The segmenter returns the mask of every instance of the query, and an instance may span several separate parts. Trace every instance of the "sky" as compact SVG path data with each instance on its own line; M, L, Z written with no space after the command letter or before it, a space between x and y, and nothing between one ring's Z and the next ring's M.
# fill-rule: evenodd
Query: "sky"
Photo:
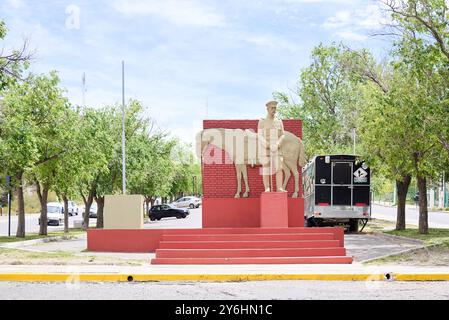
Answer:
M195 135L201 129L203 119L259 119L265 115L265 103L271 99L275 91L290 92L296 88L301 69L309 64L311 50L321 43L328 45L342 41L353 48L369 47L379 60L386 56L391 44L386 40L372 35L382 28L385 18L376 0L228 0L40 0L0 0L0 18L6 22L9 32L2 46L7 50L19 46L25 38L35 52L30 71L37 73L45 73L57 69L67 96L73 104L82 105L82 74L86 72L86 105L95 107L121 102L121 61L125 60L126 78L126 99L134 98L142 101L147 115L155 120L157 128L188 143L193 143Z

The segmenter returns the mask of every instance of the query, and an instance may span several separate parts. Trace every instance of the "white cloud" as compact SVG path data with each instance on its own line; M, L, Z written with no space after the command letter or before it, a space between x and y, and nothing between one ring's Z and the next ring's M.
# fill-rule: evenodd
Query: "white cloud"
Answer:
M342 31L335 33L340 37L347 40L358 41L363 41L367 39L368 37L365 35L349 31Z
M337 12L332 16L325 20L325 21L322 25L325 29L332 30L335 35L345 39L357 41L362 41L367 39L367 34L371 31L381 29L388 21L387 17L383 15L378 5L366 5L362 9L348 10L341 10Z
M24 4L23 0L7 0L7 2L11 7L16 8L14 9L20 8L24 6Z
M212 8L204 6L197 2L192 0L181 0L148 1L142 0L115 0L112 4L117 11L130 16L143 15L151 15L158 16L167 20L172 23L182 26L205 27L217 27L225 25L225 17L215 12Z
M262 47L266 47L272 49L283 49L291 51L296 51L301 49L300 45L290 40L284 39L280 37L271 35L256 35L252 36L244 37L244 41Z

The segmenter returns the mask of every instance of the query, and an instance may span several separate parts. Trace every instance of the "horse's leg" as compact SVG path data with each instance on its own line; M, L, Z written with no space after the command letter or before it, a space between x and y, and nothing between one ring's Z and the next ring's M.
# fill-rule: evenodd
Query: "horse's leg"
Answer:
M292 162L288 162L288 165L289 169L293 172L295 183L295 187L294 192L292 196L292 198L298 198L299 194L299 174L296 161Z
M243 198L247 198L249 195L250 190L248 180L247 167L248 166L244 165L242 167L242 172L245 185L245 193L243 194Z
M287 166L285 162L282 167L284 174L284 178L283 189L286 190L287 190L287 185L291 176L290 170L288 166Z
M236 170L237 184L237 191L235 195L235 198L240 198L241 188L241 176L242 172L241 165L235 165Z

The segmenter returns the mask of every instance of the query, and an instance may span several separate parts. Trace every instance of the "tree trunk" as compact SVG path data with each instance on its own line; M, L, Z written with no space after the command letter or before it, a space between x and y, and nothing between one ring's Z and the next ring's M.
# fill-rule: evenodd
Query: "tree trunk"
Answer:
M91 189L89 192L88 197L86 198L82 195L85 206L85 210L83 214L83 229L86 230L89 228L89 219L90 209L92 204L94 200L95 193L95 189Z
M21 172L16 175L16 178L19 184L17 188L18 208L18 224L17 228L16 237L23 238L25 238L25 205L24 201L23 182L23 172Z
M96 197L95 200L97 204L97 221L96 228L100 229L103 228L104 222L103 216L104 211L105 197L103 196L99 197Z
M66 195L65 194L61 197L63 198L64 206L64 233L68 233L69 231L69 218L68 199Z
M37 192L39 199L41 208L40 217L40 222L39 235L41 235L46 236L48 232L47 231L47 204L49 188L45 184L41 190L40 182L36 181Z
M428 234L428 218L427 197L427 183L426 178L419 175L418 174L417 178L419 193L419 232L422 234Z
M405 230L406 226L406 198L409 186L411 181L411 175L407 175L402 178L402 180L396 180L397 198L397 217L396 230Z

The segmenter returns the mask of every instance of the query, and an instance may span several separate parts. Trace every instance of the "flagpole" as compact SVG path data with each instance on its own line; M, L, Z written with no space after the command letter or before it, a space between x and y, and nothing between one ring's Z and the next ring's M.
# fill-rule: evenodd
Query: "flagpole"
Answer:
M126 153L125 149L126 145L125 128L125 63L126 62L122 61L122 191L124 196L126 193Z

